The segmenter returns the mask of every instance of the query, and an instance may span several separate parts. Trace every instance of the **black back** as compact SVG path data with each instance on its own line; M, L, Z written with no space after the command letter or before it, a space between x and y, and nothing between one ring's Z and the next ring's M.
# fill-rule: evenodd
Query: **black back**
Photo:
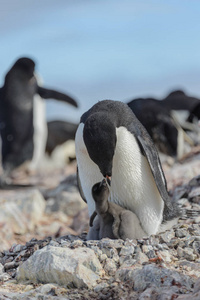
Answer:
M25 58L21 58L15 63L6 76L4 85L0 90L0 130L2 141L2 155L3 169L10 170L24 162L24 161L32 158L33 152L33 96L34 96L37 84L33 73L35 64L31 59Z
M161 101L151 98L140 98L131 101L127 103L134 113L139 120L146 129L150 135L153 140L159 151L168 155L175 156L177 155L177 144L178 132L173 120L171 116L169 111L163 107Z
M200 103L200 99L186 95L183 91L179 90L178 90L170 93L167 97L162 100L162 104L166 109L171 110L186 110L191 111L196 105Z

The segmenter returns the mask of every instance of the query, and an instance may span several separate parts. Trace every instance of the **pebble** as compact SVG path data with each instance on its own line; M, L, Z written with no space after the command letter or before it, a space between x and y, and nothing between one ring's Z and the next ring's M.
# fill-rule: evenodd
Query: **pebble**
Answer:
M140 264L142 264L149 261L149 258L145 254L141 252L137 252L135 256L134 257L136 261Z
M117 268L113 260L108 258L105 260L105 262L104 269L107 274L111 276L115 275Z
M126 255L132 255L133 254L135 250L134 246L126 246L126 245L122 247L120 253L121 256Z

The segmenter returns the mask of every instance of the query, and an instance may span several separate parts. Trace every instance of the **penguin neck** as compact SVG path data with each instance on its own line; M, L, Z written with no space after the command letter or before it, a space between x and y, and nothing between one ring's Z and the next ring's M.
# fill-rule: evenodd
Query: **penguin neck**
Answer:
M97 213L101 215L102 214L104 214L108 211L109 205L107 200L104 200L100 202L96 202L96 209Z

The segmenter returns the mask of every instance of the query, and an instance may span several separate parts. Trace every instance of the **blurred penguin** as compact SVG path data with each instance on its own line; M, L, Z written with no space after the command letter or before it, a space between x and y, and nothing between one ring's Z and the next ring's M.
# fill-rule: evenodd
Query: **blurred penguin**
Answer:
M29 160L30 163L27 169L32 170L37 168L45 151L47 136L47 127L45 115L45 102L42 100L51 98L65 102L75 107L78 106L76 101L66 94L39 86L37 79L34 73L35 68L35 64L33 60L27 57L23 57L17 60L6 75L4 84L0 91L0 131L2 142L2 164L5 176L9 175L9 173Z

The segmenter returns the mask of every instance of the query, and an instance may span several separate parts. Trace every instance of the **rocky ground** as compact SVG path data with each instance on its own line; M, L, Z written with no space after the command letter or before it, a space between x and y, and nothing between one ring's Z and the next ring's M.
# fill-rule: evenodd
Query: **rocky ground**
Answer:
M140 299L171 300L200 299L200 205L200 179L199 175L200 165L200 154L196 152L180 163L163 165L171 195L174 201L178 201L184 212L183 216L177 225L168 231L142 240L114 240L104 239L100 241L85 241L89 221L87 211L87 207L80 197L77 189L75 176L76 166L75 162L65 168L58 167L27 176L18 173L15 178L16 182L34 184L33 188L0 191L0 282L0 299L46 299Z

